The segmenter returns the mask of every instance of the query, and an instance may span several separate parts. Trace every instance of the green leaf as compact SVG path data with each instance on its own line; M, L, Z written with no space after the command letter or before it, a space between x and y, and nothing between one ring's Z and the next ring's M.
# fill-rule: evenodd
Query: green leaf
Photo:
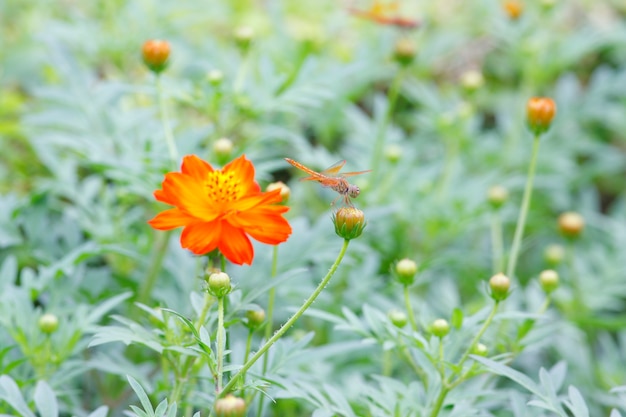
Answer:
M565 401L565 404L574 415L574 417L589 417L589 411L585 401L579 391L574 386L570 386L568 390L569 398L569 402Z
M44 381L38 381L35 388L34 397L35 406L39 412L41 417L58 417L58 405L56 397L54 393L48 384Z
M140 401L146 414L146 416L151 417L156 417L156 416L151 403L146 393L142 387L135 379L130 376L126 376L133 390L136 394Z
M12 407L23 417L36 417L34 413L30 410L21 394L20 389L12 378L6 375L2 375L0 378L0 399L4 400Z

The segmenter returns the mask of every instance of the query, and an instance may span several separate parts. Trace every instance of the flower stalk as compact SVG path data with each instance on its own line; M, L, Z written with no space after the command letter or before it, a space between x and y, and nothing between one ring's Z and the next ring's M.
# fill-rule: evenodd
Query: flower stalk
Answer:
M536 134L534 138L530 163L522 202L521 209L517 223L508 263L506 275L513 278L521 245L522 237L531 200L537 160L540 141L540 135Z
M336 271L346 252L349 244L349 239L344 239L342 247L335 261L326 275L322 280L314 291L304 303L280 329L242 366L226 385L220 393L220 397L232 391L241 376L245 374L252 366L259 359L268 351L271 346L283 336L286 332L303 314L312 304L326 286Z

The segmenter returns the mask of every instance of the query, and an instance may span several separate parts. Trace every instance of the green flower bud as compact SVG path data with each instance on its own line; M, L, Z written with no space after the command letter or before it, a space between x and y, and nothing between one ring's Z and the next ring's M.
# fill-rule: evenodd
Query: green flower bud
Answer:
M360 210L354 207L342 207L333 214L333 222L335 226L335 231L337 235L345 239L350 240L359 237L362 233L366 225L364 218L364 213Z
M477 343L472 349L472 354L474 354L480 356L486 356L488 352L488 351L487 347L483 344L481 343Z
M38 323L39 329L43 332L47 334L52 334L57 330L59 323L58 317L55 315L50 313L46 313L39 318Z
M508 191L504 186L496 185L489 188L488 193L488 201L492 208L499 209L506 201L508 197Z
M414 281L418 268L416 262L410 259L405 258L398 261L395 268L396 276L399 282L404 285L411 285Z
M541 286L544 291L548 294L554 291L558 287L559 283L559 277L557 272L553 270L545 270L540 273L539 277L539 281Z
M390 310L387 315L390 321L391 321L393 325L399 328L403 328L407 323L408 321L408 317L403 311L397 310Z
M212 86L216 87L220 86L223 81L224 77L224 75L222 71L215 69L210 71L209 71L206 76L208 81Z
M257 328L262 325L265 320L266 316L265 310L261 308L257 308L259 309L249 310L246 313L246 325L249 329L253 330Z
M224 272L214 272L209 275L208 280L208 289L211 294L220 299L230 293L231 289L231 281L229 275Z
M544 260L551 266L556 266L562 262L565 256L565 249L560 245L556 244L552 244L547 247L544 251Z
M450 326L448 322L444 319L437 319L432 323L431 328L431 330L432 334L441 339L442 338L448 334L450 330Z
M496 301L501 301L507 298L509 294L510 284L510 280L505 274L499 273L490 278L489 283L491 291L491 297Z

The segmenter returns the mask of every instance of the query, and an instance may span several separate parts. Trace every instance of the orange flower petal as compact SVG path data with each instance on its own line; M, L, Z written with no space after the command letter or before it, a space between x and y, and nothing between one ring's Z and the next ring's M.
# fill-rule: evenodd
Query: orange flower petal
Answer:
M231 226L228 222L222 222L222 237L219 243L219 249L224 256L232 262L239 265L252 263L254 252L251 242L242 229Z
M281 215L289 208L282 206L263 206L265 207L256 208L252 210L227 217L227 221L232 226L243 230L253 238L265 244L278 244L286 241L292 231L291 227L287 221Z
M207 197L206 190L203 183L197 181L191 176L180 173L173 172L167 174L165 179L162 184L163 194L167 199L166 203L174 205L187 212L200 220L207 221L212 221L217 217L218 213L212 209L213 206L211 200Z
M260 192L260 186L254 180L254 175L255 171L252 163L242 155L242 156L232 161L223 167L222 171L225 173L231 172L239 178L242 189L242 194L246 195Z
M243 198L236 202L232 204L230 208L233 210L241 212L242 211L246 211L258 206L279 203L282 201L282 197L280 195L280 190L278 189L267 192L258 194Z
M200 255L210 252L218 247L220 239L222 238L222 230L220 221L214 221L216 222L199 223L191 224L184 228L180 239L182 247L189 250L195 254Z
M166 210L158 214L148 222L153 228L160 230L169 230L197 222L195 218L177 208L171 208L173 209Z
M201 182L206 179L207 174L214 171L212 166L195 155L188 155L183 158L181 169L182 174L188 175L198 182Z

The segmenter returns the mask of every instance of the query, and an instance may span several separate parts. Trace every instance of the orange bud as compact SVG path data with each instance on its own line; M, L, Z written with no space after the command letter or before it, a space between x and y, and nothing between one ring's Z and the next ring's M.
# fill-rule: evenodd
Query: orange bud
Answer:
M523 3L518 0L509 0L504 2L503 7L509 18L513 20L517 20L521 15L523 11Z
M539 135L545 132L550 128L552 120L556 113L556 104L552 99L544 97L533 97L527 101L527 123L531 131L537 135Z
M147 67L156 74L162 72L167 66L170 53L170 45L167 41L161 40L148 40L143 44L142 51L143 60Z
M575 238L579 236L582 232L584 228L585 224L584 219L579 213L573 212L565 212L559 216L558 221L558 226L561 233L565 236L569 238Z

